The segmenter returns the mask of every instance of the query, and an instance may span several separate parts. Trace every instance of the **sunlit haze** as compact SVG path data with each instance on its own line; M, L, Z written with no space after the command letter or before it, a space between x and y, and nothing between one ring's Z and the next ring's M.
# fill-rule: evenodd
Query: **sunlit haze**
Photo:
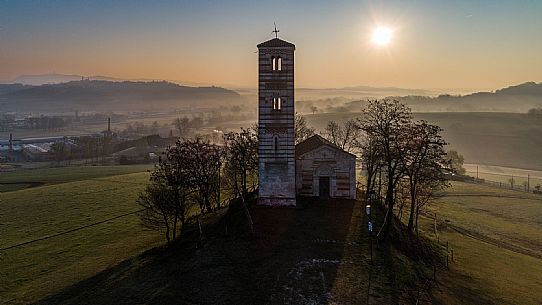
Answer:
M376 44L382 46L389 44L391 41L392 36L392 32L390 28L380 26L380 27L375 28L372 35L372 42Z
M257 87L256 45L272 36L273 21L278 25L280 38L296 43L296 86L326 88L358 85L391 86L410 88L482 88L495 89L528 81L542 82L542 40L538 39L542 25L542 2L534 1L343 1L298 1L294 3L279 1L159 1L155 2L127 1L0 1L0 80L9 81L19 75L53 73L85 75L101 75L129 79L164 79L196 84L213 84L234 87Z

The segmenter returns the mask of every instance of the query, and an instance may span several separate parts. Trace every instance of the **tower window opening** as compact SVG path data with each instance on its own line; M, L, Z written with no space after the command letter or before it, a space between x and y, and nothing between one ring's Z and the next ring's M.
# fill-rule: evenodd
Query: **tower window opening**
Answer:
M277 70L277 58L273 57L272 58L272 69L273 71Z
M278 152L278 138L276 135L274 138L274 151L277 152Z
M274 98L273 99L273 110L281 110L281 105L282 101L280 97L276 97Z
M280 71L282 70L282 59L283 58L279 57L277 59L277 70Z

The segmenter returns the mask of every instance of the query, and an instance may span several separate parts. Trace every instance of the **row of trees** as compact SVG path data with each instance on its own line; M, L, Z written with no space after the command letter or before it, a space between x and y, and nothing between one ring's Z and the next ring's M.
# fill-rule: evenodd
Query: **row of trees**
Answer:
M407 230L412 233L418 229L418 217L423 208L436 197L441 189L447 186L446 174L451 172L464 173L462 156L453 151L446 153L445 148L446 143L441 135L442 129L425 121L413 121L411 110L406 105L396 101L384 99L380 100L369 101L359 117L348 120L341 124L334 121L330 121L323 132L323 136L332 143L344 150L359 155L362 159L363 166L366 170L366 194L377 194L383 197L387 210L385 222L380 233L383 237L388 235L393 215L397 215L401 219L408 209L409 215Z
M450 161L444 149L446 144L441 134L442 130L439 126L430 124L425 121L413 121L410 109L405 105L397 101L382 100L378 101L370 101L368 105L363 111L363 116L357 120L358 128L363 134L361 141L357 142L367 173L367 190L370 192L376 189L376 183L378 178L379 194L383 193L387 212L384 225L379 233L384 237L388 235L397 202L401 202L398 214L402 216L404 206L409 205L409 218L407 228L409 232L417 231L418 216L422 208L435 197L440 189L447 186L446 175L450 170Z
M165 236L168 243L177 238L178 234L184 231L189 215L205 214L219 208L230 199L237 197L243 200L248 221L252 229L252 222L244 201L245 196L256 187L258 157L257 152L257 137L254 129L244 129L239 132L232 132L224 135L225 146L217 145L200 137L179 140L162 155L151 173L150 183L139 196L138 203L142 206L144 211L141 215L144 224L153 228L165 228Z
M446 144L441 135L442 129L425 121L414 121L410 109L399 101L383 100L369 101L360 117L339 124L332 121L328 123L323 134L329 141L345 150L360 155L366 171L366 193L380 193L387 208L385 222L379 233L384 237L388 235L394 214L400 217L408 211L409 215L407 230L412 233L417 230L418 217L424 206L437 196L439 190L447 186L446 176L451 170L451 159L461 156L448 156L444 149ZM189 214L209 213L231 198L240 198L244 206L248 224L253 225L244 200L247 194L257 186L258 144L256 128L224 134L224 146L216 145L201 137L179 140L161 156L151 175L151 183L139 198L139 202L145 209L142 219L150 226L165 227L167 242L176 238L179 232L183 232ZM303 116L295 115L296 144L315 134L314 128L309 127Z
M542 115L542 107L538 107L536 108L532 108L528 110L527 114L530 116L537 117L541 117Z

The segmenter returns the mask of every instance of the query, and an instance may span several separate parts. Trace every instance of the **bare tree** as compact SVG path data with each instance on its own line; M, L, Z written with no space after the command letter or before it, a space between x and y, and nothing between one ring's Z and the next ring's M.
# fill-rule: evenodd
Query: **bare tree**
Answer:
M306 121L305 117L297 113L295 115L295 143L297 144L307 139L315 134L315 129L311 127L309 127Z
M172 125L176 128L179 134L179 137L186 137L190 135L190 121L186 116L182 118L177 118L173 121Z
M258 140L255 127L251 129L243 129L238 133L231 132L224 135L224 139L226 146L226 164L225 168L229 184L236 197L240 199L242 203L244 212L252 234L254 233L253 226L253 222L245 200L248 190L248 179L257 180L258 158Z
M370 136L359 136L359 138L356 142L357 149L361 155L361 160L362 164L366 171L366 180L367 178L366 187L367 193L373 190L375 186L376 177L382 165L381 163L380 148L377 144L376 139Z
M456 151L454 150L449 150L447 153L448 159L450 160L450 164L452 172L458 174L463 175L467 172L463 166L464 162L464 157Z
M444 147L446 144L441 135L442 130L439 126L428 124L425 120L414 123L405 124L396 138L396 141L403 143L397 145L405 148L400 156L403 171L409 182L410 202L410 214L408 226L408 231L412 233L414 229L420 206L430 200L430 197L434 194L433 190L445 185L445 170L449 168L448 161ZM424 190L423 194L420 190Z
M356 142L360 135L361 131L355 119L352 119L345 122L341 125L334 121L329 121L325 129L325 134L326 139L342 149L348 152L353 152L354 149L357 148Z
M174 240L177 236L179 222L181 226L181 235L184 231L184 227L188 216L189 209L192 203L189 196L193 193L192 182L190 178L190 173L186 166L188 160L187 155L183 153L182 142L178 141L175 146L169 147L164 154L159 159L154 169L151 173L151 182L159 186L164 185L168 187L171 191L171 195L173 204L172 237Z
M402 164L400 161L400 157L403 152L404 148L397 145L399 143L396 139L404 125L410 122L411 118L411 111L407 106L397 101L392 101L387 99L370 101L367 106L363 111L364 120L360 122L361 128L371 140L372 144L379 148L383 169L386 176L386 192L385 201L387 208L387 212L384 224L381 231L383 237L387 237L393 217L393 211L395 203L394 195L396 186L403 173Z
M249 179L256 179L258 166L258 141L256 133L254 129L241 129L239 133L232 132L224 134L224 140L226 147L226 166L236 173L232 182L240 192L240 195L246 196L249 188Z
M139 194L137 201L138 203L143 209L139 216L144 226L152 229L163 230L168 244L169 245L174 238L172 228L177 226L173 223L176 221L175 212L176 210L175 205L176 205L172 188L160 182L151 182L151 184L147 185L144 191Z
M213 211L213 205L219 206L220 202L218 200L220 192L220 171L222 164L222 150L218 145L210 143L208 140L203 140L200 136L192 140L178 141L175 146L176 150L176 154L183 156L184 166L188 175L187 179L191 184L194 190L193 198L199 203L200 209L202 213Z

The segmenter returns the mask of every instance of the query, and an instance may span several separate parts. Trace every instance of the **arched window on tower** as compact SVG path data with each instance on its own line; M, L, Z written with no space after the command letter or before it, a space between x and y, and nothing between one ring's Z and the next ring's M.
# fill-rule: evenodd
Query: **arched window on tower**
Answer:
M277 111L281 110L281 107L282 101L280 97L274 97L273 100L273 110L277 110Z
M272 70L275 71L282 71L282 59L279 55L278 57L271 57L272 66Z
M275 153L278 152L278 136L274 136L274 149Z

